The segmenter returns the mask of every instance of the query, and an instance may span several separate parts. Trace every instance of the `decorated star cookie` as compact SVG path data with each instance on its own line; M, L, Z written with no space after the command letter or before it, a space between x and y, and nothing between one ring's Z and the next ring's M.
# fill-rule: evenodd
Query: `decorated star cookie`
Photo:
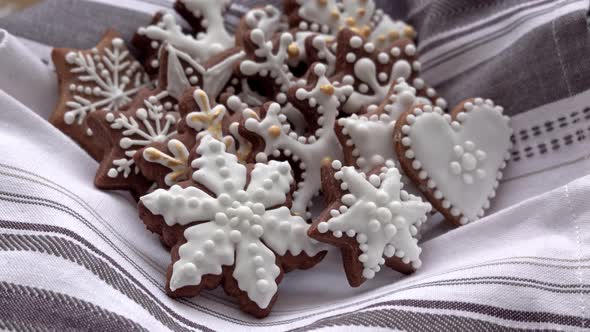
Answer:
M136 153L134 158L142 174L148 179L157 183L159 188L167 188L190 179L192 171L190 164L195 157L194 152L201 138L208 135L224 143L228 152L236 154L241 161L245 160L251 148L249 143L243 141L239 146L233 136L226 134L231 131L238 137L237 131L238 121L242 114L229 112L225 106L220 104L212 107L210 99L202 89L189 89L179 103L180 120L178 126L178 134L166 141L153 143Z
M168 271L167 291L173 297L195 296L203 289L212 289L222 285L226 293L239 299L241 310L261 318L268 315L277 297L278 284L284 272L297 268L309 268L321 260L325 254L323 247L307 236L308 225L302 218L291 214L288 207L290 190L294 180L288 163L273 161L245 166L239 163L235 155L225 152L225 145L209 136L204 136L196 152L201 156L191 164L197 170L191 175L195 185L184 187L174 186L168 190L159 189L141 198L139 206L141 218L148 223L153 223L155 218L166 227L177 225L187 226L172 249L172 262Z
M388 159L397 162L397 157L394 152L393 135L396 121L402 113L412 109L419 105L430 105L434 104L442 108L446 108L446 101L438 96L435 90L426 86L422 79L415 79L414 84L419 87L419 91L413 86L409 84L401 77L381 105L368 107L369 112L362 115L353 114L337 121L336 131L341 144L344 150L344 160L347 165L358 167L364 172L368 172L379 166L383 166Z
M313 223L309 230L310 236L320 241L334 245L341 249L344 268L350 285L354 287L360 286L365 280L373 278L383 265L404 273L410 273L421 266L420 255L421 249L418 245L418 231L431 209L431 205L404 191L400 173L390 160L385 166L367 174L360 172L353 167L342 167L340 161L328 162L322 167L322 180L328 203L327 207Z
M494 197L509 155L511 130L508 117L503 115L502 107L494 105L493 101L478 98L464 102L456 107L450 115L445 113L437 106L426 105L417 107L402 114L396 124L394 136L395 149L405 174L413 180L436 209L444 215L447 220L457 225L463 225L484 216L484 212L490 205L490 200Z
M281 108L279 104L274 103L269 106L261 119L251 117L244 121L244 127L243 136L252 140L254 149L254 155L257 161L263 162L269 159L278 159L285 158L292 161L292 166L300 173L297 182L297 188L293 195L293 212L303 216L309 217L308 208L312 202L312 198L318 194L321 188L320 173L321 163L325 158L341 159L342 153L334 128L340 105L345 102L352 92L352 86L334 86L326 76L326 67L321 64L317 64L310 69L308 77L308 86L304 88L293 87L288 94L289 99L294 106L303 112L308 120L316 128L311 136L299 135L291 130L285 115L281 113Z
M109 112L121 110L128 106L139 90L145 87L150 87L152 83L140 64L130 54L124 42L114 30L108 30L96 47L89 50L57 49L52 50L52 57L59 79L60 98L54 112L50 118L50 122L82 146L93 158L98 159L102 157L103 149L102 145L97 143L86 123L87 116L94 111Z
M375 104L380 104L387 96L393 84L400 78L411 81L416 78L420 68L420 64L416 59L416 46L408 40L401 40L388 50L377 49L374 44L366 41L359 35L350 30L343 30L338 36L337 60L336 73L337 77L332 79L354 86L355 92L343 106L343 111L349 114L361 112L362 108Z

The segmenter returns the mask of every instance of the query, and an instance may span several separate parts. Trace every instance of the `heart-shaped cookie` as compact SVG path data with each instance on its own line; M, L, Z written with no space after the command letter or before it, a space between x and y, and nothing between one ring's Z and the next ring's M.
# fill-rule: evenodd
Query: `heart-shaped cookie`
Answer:
M495 105L492 101L478 98L464 102L455 108L451 114L445 114L439 107L427 105L417 107L404 113L397 122L394 133L395 149L403 169L424 194L436 209L450 221L458 225L463 225L482 217L485 209L489 208L489 200L494 197L509 155L512 130L509 125L509 118L503 114L503 108Z

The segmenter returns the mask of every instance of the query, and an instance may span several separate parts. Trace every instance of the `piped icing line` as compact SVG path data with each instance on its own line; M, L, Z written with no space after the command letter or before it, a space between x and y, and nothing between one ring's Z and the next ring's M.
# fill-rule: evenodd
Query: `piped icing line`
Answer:
M263 150L256 154L256 160L262 162L283 155L298 163L298 168L302 171L301 178L293 195L293 212L303 216L309 217L308 208L312 202L312 198L318 194L321 188L320 173L321 163L325 158L341 159L342 155L341 147L335 134L334 129L339 107L352 93L352 86L334 86L326 76L326 67L321 64L317 64L310 69L312 74L309 88L296 88L291 89L290 97L292 104L302 111L306 113L317 122L318 128L312 136L301 136L291 130L285 115L281 113L281 108L279 104L271 104L262 120L255 117L246 119L243 127L249 132L257 135L264 144Z
M143 88L148 88L152 86L152 82L142 68L140 63L131 56L123 40L118 37L111 38L107 36L112 33L108 31L104 38L110 38L110 45L100 48L94 47L88 52L72 50L66 53L64 59L70 68L72 74L76 79L76 83L71 83L68 87L71 99L65 103L68 109L63 115L64 124L80 126L84 124L87 116L90 112L99 110L108 112L117 111L129 104L137 93ZM88 129L85 134L92 137L92 131Z
M231 278L235 279L238 286L259 309L269 309L275 299L278 288L277 281L282 273L281 260L285 255L314 257L321 259L325 253L322 245L307 236L308 225L302 218L291 214L286 206L291 186L294 180L288 163L272 161L265 164L258 163L249 168L239 163L235 155L225 152L225 145L210 136L204 136L197 150L199 157L191 164L196 170L191 177L199 186L186 187L174 186L168 190L159 189L141 198L141 204L153 215L162 216L167 226L188 225L183 235L187 241L178 248L178 259L172 263L172 273L168 285L170 293L183 292L184 287L199 286L209 276L222 276L224 266L232 267ZM216 285L225 284L218 277Z
M509 117L503 115L503 108L495 105L493 101L476 98L458 106L451 115L445 114L440 107L428 105L418 107L403 114L396 125L394 139L399 158L405 172L414 182L424 184L419 186L432 205L449 220L457 225L464 225L483 217L494 197L508 159L511 146L510 138L512 131L509 125Z
M338 195L332 195L332 201L311 227L309 233L315 239L340 247L343 253L344 267L350 284L354 287L360 286L365 281L374 277L384 264L403 273L410 273L421 266L420 254L421 250L418 244L419 229L426 220L431 207L430 203L424 203L421 199L407 193L403 188L400 173L392 161L388 161L384 166L369 173L360 172L353 167L342 166L341 162L337 160L330 163L325 163L323 170L325 192L336 191Z
M407 40L401 40L389 49L385 50L378 49L372 42L367 42L364 38L350 30L342 30L338 36L337 56L339 63L336 68L336 79L345 84L352 85L355 89L350 99L343 105L342 110L349 114L360 112L363 108L375 104L380 104L388 95L391 88L399 78L404 78L410 82L416 78L421 68L421 64L415 59L417 55L416 45Z

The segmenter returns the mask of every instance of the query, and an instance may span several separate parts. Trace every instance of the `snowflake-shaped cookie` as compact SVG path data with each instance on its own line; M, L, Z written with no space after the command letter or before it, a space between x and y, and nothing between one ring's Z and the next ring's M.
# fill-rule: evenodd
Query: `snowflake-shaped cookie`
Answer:
M420 257L421 249L418 245L417 234L422 223L426 221L428 212L432 209L430 205L404 191L400 173L391 161L377 171L367 174L359 172L353 167L343 167L340 161L324 164L323 170L324 190L331 201L328 207L313 224L309 232L313 238L341 248L345 270L349 283L354 287L360 286L366 279L372 279L384 264L403 273L410 273L421 266Z
M317 64L310 69L309 84L307 88L294 88L289 91L289 98L293 105L303 112L318 128L312 136L300 136L291 130L285 115L281 113L281 106L275 103L269 106L262 120L252 117L245 121L244 127L248 133L255 135L254 142L260 142L263 150L256 154L256 161L262 161L283 156L295 162L295 166L301 173L294 196L292 211L300 215L309 217L307 210L314 196L318 194L321 188L320 171L322 160L327 158L341 159L342 153L340 145L334 131L334 127L340 106L352 92L352 86L335 87L326 76L326 67L321 64Z
M124 42L114 30L108 30L97 46L87 51L68 49L53 49L52 58L57 70L60 82L60 99L50 121L76 141L95 158L99 158L102 153L102 147L93 143L92 131L86 126L86 119L89 113L97 111L107 112L120 110L128 105L140 89L151 86L151 81L138 62L130 54Z
M96 134L99 142L103 142L108 148L97 172L95 183L101 189L129 189L137 194L141 194L150 187L151 183L142 177L135 162L134 157L138 150L154 142L163 142L176 134L176 126L178 118L178 114L167 92L159 90L152 91L144 90L138 96L132 105L125 111L117 111L104 114L94 113L88 118L88 125Z
M288 163L272 161L267 164L259 163L250 168L240 164L235 155L226 153L224 144L209 136L204 136L196 152L201 156L191 164L196 170L191 176L197 185L184 188L174 186L168 190L159 189L141 198L140 210L145 219L161 216L168 227L175 225L188 225L185 231L183 244L175 247L175 260L171 266L167 288L172 295L195 296L203 287L214 288L223 283L226 292L239 298L242 309L259 317L267 316L277 295L277 282L283 273L282 264L289 263L290 268L298 267L296 256L305 257L316 264L324 256L323 247L307 236L308 225L302 218L292 215L286 206L291 186L294 180Z

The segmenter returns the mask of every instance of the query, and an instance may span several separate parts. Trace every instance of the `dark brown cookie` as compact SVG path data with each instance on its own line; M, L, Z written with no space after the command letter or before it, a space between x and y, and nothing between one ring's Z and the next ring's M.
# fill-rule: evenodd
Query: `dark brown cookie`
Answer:
M129 105L140 89L152 86L151 82L141 66L129 53L125 44L116 31L108 30L96 47L89 50L80 50L61 48L53 49L52 58L59 80L59 101L49 121L75 141L95 159L99 161L103 153L103 145L95 139L92 130L88 127L86 122L88 115L94 112L105 113L122 110Z

